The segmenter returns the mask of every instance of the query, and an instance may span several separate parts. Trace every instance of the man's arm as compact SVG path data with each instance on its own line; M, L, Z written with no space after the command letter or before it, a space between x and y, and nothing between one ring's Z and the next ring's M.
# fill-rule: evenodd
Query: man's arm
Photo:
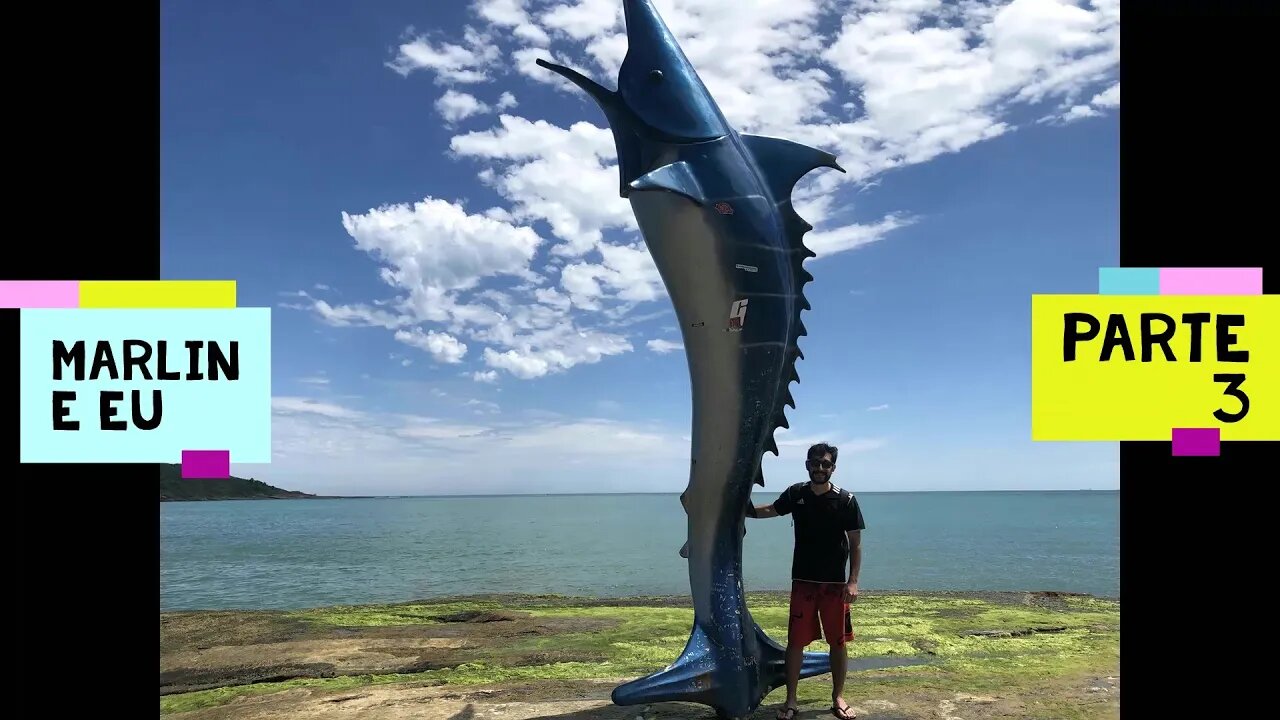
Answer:
M749 504L745 514L749 517L758 518L771 518L789 514L792 510L790 493L792 488L788 488L782 492L774 502L766 505L759 505Z
M861 530L849 530L847 534L849 541L849 546L850 550L849 555L849 584L856 585L859 577L861 562Z
M757 506L753 505L748 509L748 517L753 517L758 519L765 518L777 517L779 513L773 504Z
M856 601L858 597L858 582L861 566L861 532L865 527L865 522L858 503L856 497L851 496L845 512L845 521L844 528L847 534L849 551L849 577L846 587L846 600L850 602Z
M845 602L855 602L859 596L858 584L861 562L860 530L848 530L847 533L850 551L849 579L846 585L845 594Z

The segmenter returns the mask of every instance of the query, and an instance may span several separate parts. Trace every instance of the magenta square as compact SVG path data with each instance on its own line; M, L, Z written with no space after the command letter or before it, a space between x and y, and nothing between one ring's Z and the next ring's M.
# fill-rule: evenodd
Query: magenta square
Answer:
M1172 456L1220 456L1220 428L1173 428L1172 433Z
M1263 295L1263 268L1234 268L1212 267L1210 268L1161 268L1159 275L1159 293L1164 295Z
M187 479L226 479L230 477L230 452L223 450L216 451L204 450L183 450L182 455L182 478Z
M79 308L79 281L22 281L0 280L0 308Z

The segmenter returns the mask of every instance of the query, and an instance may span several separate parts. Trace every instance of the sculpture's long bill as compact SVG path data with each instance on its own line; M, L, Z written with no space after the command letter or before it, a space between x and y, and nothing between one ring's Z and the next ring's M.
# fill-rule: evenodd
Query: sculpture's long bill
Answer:
M746 717L770 691L785 683L784 650L755 624L744 600L741 563L745 513L753 483L764 484L759 465L766 449L778 453L772 436L777 427L788 427L782 406L794 405L787 385L796 377L797 339L806 334L799 313L809 307L801 289L812 277L801 264L814 255L801 241L810 227L791 207L791 189L800 178L818 166L842 170L830 153L780 139L737 133L731 128L649 0L624 0L629 49L614 92L570 69L538 59L538 64L564 76L593 97L608 119L617 146L621 195L630 201L646 243L671 297L686 348L693 398L692 463L689 484L682 499L688 514L688 566L696 620L686 649L671 667L616 688L613 701L625 705L664 701L693 701L714 707L723 717ZM827 653L805 653L802 678L829 672Z

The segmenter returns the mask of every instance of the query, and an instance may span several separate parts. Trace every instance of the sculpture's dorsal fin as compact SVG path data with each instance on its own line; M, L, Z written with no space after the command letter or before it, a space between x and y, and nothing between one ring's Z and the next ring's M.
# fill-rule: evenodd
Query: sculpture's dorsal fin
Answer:
M820 167L826 167L845 172L832 154L815 148L775 137L746 134L738 134L744 145L754 158L775 201L779 203L790 200L792 190L796 183L809 172Z
M788 384L800 381L794 363L804 356L798 346L798 339L808 334L799 316L802 311L810 309L810 304L802 291L804 286L814 278L803 266L804 261L817 255L803 243L803 236L814 227L798 214L792 205L791 194L797 182L814 169L826 167L845 172L831 153L784 139L760 135L738 134L744 147L755 162L765 185L783 221L783 232L791 251L790 262L795 283L795 308L787 344L788 351L781 381L783 385L778 396L778 405L772 418L773 430L790 427L783 406L795 407L795 402ZM771 433L767 449L778 452Z
M788 198L778 202L778 210L783 222L785 236L792 250L801 257L793 259L793 265L798 274L802 268L801 264L804 259L817 256L814 252L803 245L803 236L814 227L806 221L796 212Z
M813 275L806 270L801 266L797 271L797 286L801 287L814 279ZM811 305L808 303L807 298L803 298L803 293L799 299L801 310L806 310L811 309Z
M701 186L687 162L679 161L658 168L638 178L630 183L629 188L633 191L660 190L671 192L689 199L700 206L706 204L707 200Z
M808 334L800 315L804 311L812 308L804 292L804 287L815 278L803 266L804 260L817 255L803 243L803 235L813 228L796 213L788 199L780 202L778 206L784 219L786 236L793 249L789 257L794 279L794 306L788 337L786 362L783 368L781 402L777 413L782 414L781 405L788 405L795 409L793 396L788 385L792 382L800 382L795 366L797 360L805 357L799 346L799 339ZM775 423L775 427L785 427L785 419L780 423Z

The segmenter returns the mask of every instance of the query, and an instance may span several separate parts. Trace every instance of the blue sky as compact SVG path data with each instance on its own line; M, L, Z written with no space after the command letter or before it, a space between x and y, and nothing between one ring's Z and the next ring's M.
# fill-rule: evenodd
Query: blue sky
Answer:
M539 55L570 64L612 88L622 55L620 3L612 0L485 0L468 3L228 2L162 6L161 220L163 277L237 280L240 304L273 307L273 463L232 469L292 489L331 494L436 494L496 492L681 491L687 481L690 404L687 367L671 307L621 198L605 120L581 93L532 62ZM797 189L797 208L812 223L808 331L781 457L765 456L766 491L800 480L803 447L825 439L845 448L837 481L856 490L1118 488L1118 445L1030 441L1029 314L1032 293L1096 292L1097 267L1119 263L1118 1L1017 0L1013 2L660 0L656 3L727 115L740 131L782 136L835 151L849 174L815 171Z

